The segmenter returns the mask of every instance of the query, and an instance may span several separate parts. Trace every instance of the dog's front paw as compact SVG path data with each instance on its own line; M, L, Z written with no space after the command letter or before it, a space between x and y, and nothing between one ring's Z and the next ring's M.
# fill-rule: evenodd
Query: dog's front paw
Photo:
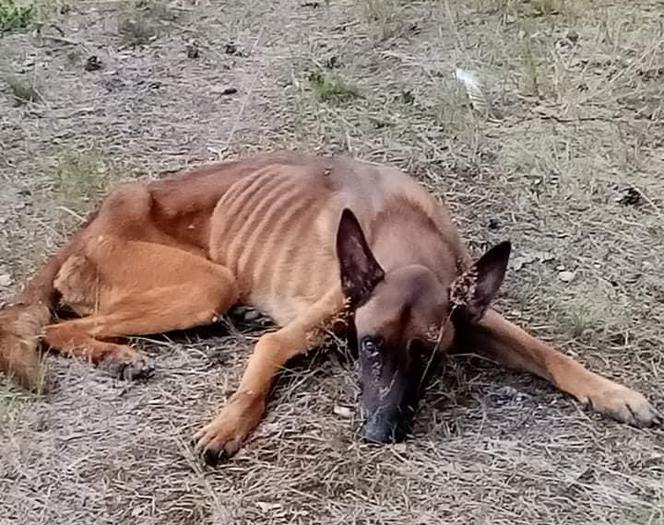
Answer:
M215 466L218 462L229 458L235 454L252 431L258 424L264 412L265 406L265 398L250 392L237 392L230 399L219 415L210 423L201 429L194 437L196 450L200 452L208 465Z
M612 382L608 383L589 395L587 402L591 408L618 421L638 427L647 427L662 424L662 416L650 402L641 394L624 386Z
M141 355L130 349L132 353L113 355L108 357L99 363L99 367L112 377L128 381L149 378L154 374L154 366Z

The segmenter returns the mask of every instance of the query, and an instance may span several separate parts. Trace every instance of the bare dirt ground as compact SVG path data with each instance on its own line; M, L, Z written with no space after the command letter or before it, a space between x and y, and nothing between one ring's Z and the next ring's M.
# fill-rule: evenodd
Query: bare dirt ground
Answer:
M120 180L153 178L183 167L252 151L288 147L328 153L342 152L402 166L448 202L475 254L489 244L509 237L515 245L514 260L499 302L504 313L596 370L637 389L664 408L664 178L664 87L664 6L657 0L635 2L540 0L399 1L394 0L106 2L41 2L27 31L11 31L0 38L0 300L7 299L46 254L60 245L108 186ZM4 382L0 389L0 524L234 524L331 523L664 524L664 430L637 430L591 415L541 380L509 372L470 356L450 360L442 377L429 389L413 438L403 445L374 447L359 441L354 364L335 351L319 352L282 374L265 422L235 459L215 469L203 467L190 451L189 436L210 418L237 383L251 343L262 330L234 317L221 329L137 341L157 367L148 382L122 383L89 366L54 356L47 358L50 392L44 397L29 395ZM488 116L473 110L454 73L456 67L477 71L493 108Z

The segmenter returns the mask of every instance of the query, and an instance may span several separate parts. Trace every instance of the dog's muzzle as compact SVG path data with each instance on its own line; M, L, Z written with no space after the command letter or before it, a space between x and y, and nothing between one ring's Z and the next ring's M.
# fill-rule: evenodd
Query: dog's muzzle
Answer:
M400 442L404 440L410 426L403 421L397 408L383 408L369 415L365 422L363 430L363 436L365 440L369 442L387 444Z

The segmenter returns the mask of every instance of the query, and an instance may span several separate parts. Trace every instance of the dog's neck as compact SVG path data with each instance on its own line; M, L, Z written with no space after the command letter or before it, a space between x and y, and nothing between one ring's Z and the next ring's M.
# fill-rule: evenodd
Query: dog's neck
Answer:
M440 232L433 225L424 224L419 220L411 221L389 221L376 230L371 243L371 247L379 263L386 272L413 265L420 265L430 269L438 278L442 285L449 285L457 276L458 271L457 266L458 254L451 250L449 244Z

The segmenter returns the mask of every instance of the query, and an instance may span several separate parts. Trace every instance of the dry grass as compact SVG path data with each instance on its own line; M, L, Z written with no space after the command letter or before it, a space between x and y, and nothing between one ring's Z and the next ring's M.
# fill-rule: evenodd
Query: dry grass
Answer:
M555 0L438 2L365 1L216 3L206 1L161 3L80 2L57 21L67 41L14 34L0 39L0 71L4 75L39 75L45 104L16 106L10 94L0 96L0 274L10 273L14 285L0 289L0 299L74 227L63 207L82 215L100 191L117 179L149 178L186 165L262 149L295 147L329 153L344 152L404 167L449 203L474 251L508 237L526 264L511 270L500 303L507 315L599 371L642 391L662 408L664 404L664 283L661 278L664 213L662 98L664 53L659 2L622 3ZM51 394L40 399L7 386L0 387L0 524L365 523L664 524L664 435L661 429L634 430L588 414L540 380L506 372L470 356L451 360L441 378L430 388L412 440L403 445L373 448L357 440L358 416L343 417L336 406L355 407L355 365L338 353L319 353L283 373L265 422L235 460L215 470L204 468L191 454L188 437L217 410L238 381L249 347L260 330L240 324L235 330L137 341L157 365L156 375L147 383L120 383L85 365L49 356ZM495 113L490 119L474 112L453 74L456 67L479 72ZM143 14L155 30L145 43L131 47L113 22ZM335 78L362 96L324 97L310 72L321 71L323 88ZM103 70L86 72L82 63L93 53L103 61ZM196 42L198 59L187 58L190 42ZM559 278L562 271L575 272L570 283ZM68 59L76 48L84 61Z

